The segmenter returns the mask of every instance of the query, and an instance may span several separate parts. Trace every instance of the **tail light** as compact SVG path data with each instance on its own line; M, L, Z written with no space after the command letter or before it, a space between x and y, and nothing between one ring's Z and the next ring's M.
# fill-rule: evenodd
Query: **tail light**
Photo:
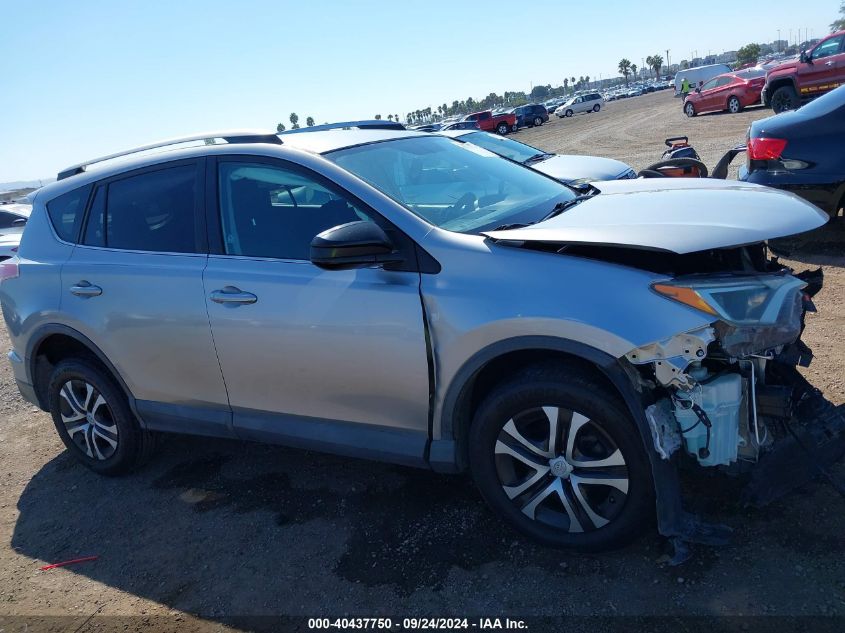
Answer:
M18 258L15 256L0 263L0 283L1 283L9 279L13 279L19 276ZM15 247L14 251L18 251Z
M764 138L749 138L747 145L748 156L749 160L776 160L780 158L787 144L786 139Z

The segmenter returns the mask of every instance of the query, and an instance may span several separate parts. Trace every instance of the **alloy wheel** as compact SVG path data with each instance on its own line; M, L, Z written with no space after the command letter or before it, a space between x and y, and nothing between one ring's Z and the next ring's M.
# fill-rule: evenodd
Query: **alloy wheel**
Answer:
M118 428L111 408L103 396L94 386L83 380L74 379L66 382L60 390L60 416L69 437L80 450L90 458L102 461L107 460L115 454L118 446Z
M695 115L695 111L694 107L691 102L686 104L685 108L685 112L688 117L692 117Z
M536 117L534 121L534 126L537 127L541 126L543 122L541 118L540 117Z
M506 422L499 433L495 446L495 466L500 485L511 502L528 518L571 533L579 533L597 530L608 524L621 513L625 505L629 488L629 477L626 461L619 447L602 427L581 413L555 406L544 406L521 412Z
M736 97L732 97L729 101L728 106L730 112L734 114L740 112L740 105L739 101Z

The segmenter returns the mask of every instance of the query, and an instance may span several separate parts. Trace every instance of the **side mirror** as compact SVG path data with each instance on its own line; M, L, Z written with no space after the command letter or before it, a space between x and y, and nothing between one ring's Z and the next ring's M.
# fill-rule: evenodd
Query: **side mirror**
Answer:
M800 51L799 60L802 63L807 63L812 64L812 60L805 50Z
M696 93L700 93L701 91L701 87L696 87L695 90Z
M368 221L355 221L330 228L314 237L310 246L310 260L314 265L327 270L344 270L389 263L396 263L404 261L400 254L394 252L394 247L384 230L375 223Z

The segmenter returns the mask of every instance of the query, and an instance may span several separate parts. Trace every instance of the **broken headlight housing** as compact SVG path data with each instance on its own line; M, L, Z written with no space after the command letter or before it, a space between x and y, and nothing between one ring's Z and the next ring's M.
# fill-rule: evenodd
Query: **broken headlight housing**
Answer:
M652 288L661 295L712 315L721 321L716 327L724 351L734 357L741 357L762 352L794 341L800 335L803 310L803 289L807 283L790 275L750 275L746 276L688 278L652 284Z

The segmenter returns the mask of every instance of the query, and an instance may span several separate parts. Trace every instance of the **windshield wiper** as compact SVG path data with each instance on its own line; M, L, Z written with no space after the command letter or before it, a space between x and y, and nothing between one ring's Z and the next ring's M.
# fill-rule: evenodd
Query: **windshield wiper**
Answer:
M502 231L521 228L524 228L530 225L526 223L512 223L508 224L504 224L496 227L491 230L493 231Z
M542 161L552 156L552 154L541 152L530 157L524 161L525 164Z
M587 199L591 198L596 194L588 194L586 195L580 195L564 202L557 203L547 215L542 218L539 222L542 222L550 219L562 213Z

